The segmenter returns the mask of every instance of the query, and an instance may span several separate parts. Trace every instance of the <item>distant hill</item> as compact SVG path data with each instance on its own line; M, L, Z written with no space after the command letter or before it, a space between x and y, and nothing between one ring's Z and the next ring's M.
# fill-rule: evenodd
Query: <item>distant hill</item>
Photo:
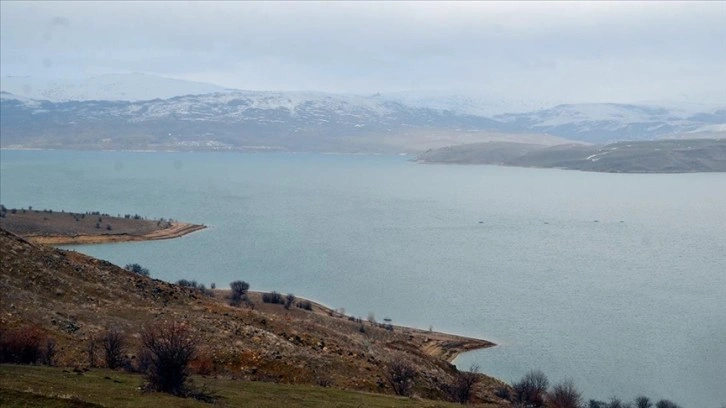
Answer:
M490 118L422 107L413 107L377 96L340 95L310 92L269 92L235 91L215 94L180 96L168 99L143 101L80 101L54 102L23 98L7 93L1 95L0 104L2 147L102 149L201 150L281 150L335 152L383 152L387 153L414 152L447 145L495 140L522 141L550 145L569 141L558 136L499 131L500 123Z
M701 137L711 137L715 134L726 138L726 130L718 126L726 124L726 106L713 106L693 104L669 105L642 105L607 103L595 103L591 104L575 104L559 105L552 108L531 112L496 115L492 118L505 124L502 129L557 135L568 139L596 143L605 143L626 140L645 140L676 136L685 137L697 137L693 135L703 133Z
M140 74L117 74L80 80L48 81L19 77L3 77L0 101L0 148L124 149L159 150L272 150L329 152L414 153L451 145L488 142L513 142L551 146L575 141L601 144L624 140L651 140L665 138L726 138L726 105L673 104L647 105L606 103L546 105L543 101L511 101L433 92L402 92L387 94L353 95L316 92L231 90L213 85Z
M431 150L419 155L416 160L422 163L474 164L485 164L528 167L557 168L604 172L633 173L675 173L698 172L726 172L726 139L686 139L680 140L640 141L621 142L600 146L573 144L548 147L533 145L506 143L485 143L461 145Z

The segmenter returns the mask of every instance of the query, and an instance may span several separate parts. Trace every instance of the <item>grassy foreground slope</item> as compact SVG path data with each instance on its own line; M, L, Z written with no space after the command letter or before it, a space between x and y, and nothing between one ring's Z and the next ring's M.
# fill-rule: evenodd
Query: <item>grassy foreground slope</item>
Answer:
M8 365L0 365L0 406L7 407L151 407L209 407L210 404L191 399L181 399L169 395L151 392L143 393L137 390L142 381L142 376L104 369L95 369L79 373L64 368ZM228 407L322 407L402 407L449 407L462 406L457 404L309 386L276 384L261 382L244 382L228 379L194 377L195 383L208 385L218 396L215 406Z

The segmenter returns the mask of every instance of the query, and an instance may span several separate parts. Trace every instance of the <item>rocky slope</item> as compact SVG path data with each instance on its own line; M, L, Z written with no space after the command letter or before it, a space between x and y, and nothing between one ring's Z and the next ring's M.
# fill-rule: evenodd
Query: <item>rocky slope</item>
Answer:
M141 329L162 321L185 322L202 341L201 357L194 363L219 375L241 379L270 381L297 384L323 384L348 389L387 393L393 393L387 379L392 361L403 359L415 367L415 394L428 398L448 400L447 386L455 380L458 371L443 358L452 350L488 346L492 343L396 327L393 331L365 322L356 322L317 305L310 311L262 303L256 293L250 297L256 308L228 306L224 291L216 291L211 297L198 289L186 288L134 274L109 263L74 252L36 245L0 229L0 324L5 329L34 326L55 339L58 344L60 365L87 366L86 346L90 338L109 328L123 330L129 341L128 357L134 362ZM493 392L500 382L482 375L474 401L499 403Z

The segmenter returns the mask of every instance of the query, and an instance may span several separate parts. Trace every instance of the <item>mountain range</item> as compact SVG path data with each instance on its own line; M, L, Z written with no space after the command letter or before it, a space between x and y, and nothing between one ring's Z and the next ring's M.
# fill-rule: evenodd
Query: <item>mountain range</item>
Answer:
M153 150L264 150L405 153L415 153L434 148L471 143L492 142L512 142L553 145L575 142L600 144L624 140L649 140L667 138L726 137L726 106L671 104L617 104L613 103L563 104L547 107L540 102L488 101L484 98L421 92L412 93L353 95L295 91L241 91L201 83L137 74L119 74L72 82L37 81L31 78L3 78L0 99L0 147L9 148L148 149Z

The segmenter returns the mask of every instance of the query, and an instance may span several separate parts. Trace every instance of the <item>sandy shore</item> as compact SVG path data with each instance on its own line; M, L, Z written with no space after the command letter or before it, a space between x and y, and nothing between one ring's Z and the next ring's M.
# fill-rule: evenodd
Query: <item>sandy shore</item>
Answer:
M205 228L207 227L202 225L174 222L170 227L154 231L146 234L138 235L123 233L115 234L109 233L105 234L91 235L26 235L25 238L34 243L49 245L93 244L156 240L169 239L180 237Z

